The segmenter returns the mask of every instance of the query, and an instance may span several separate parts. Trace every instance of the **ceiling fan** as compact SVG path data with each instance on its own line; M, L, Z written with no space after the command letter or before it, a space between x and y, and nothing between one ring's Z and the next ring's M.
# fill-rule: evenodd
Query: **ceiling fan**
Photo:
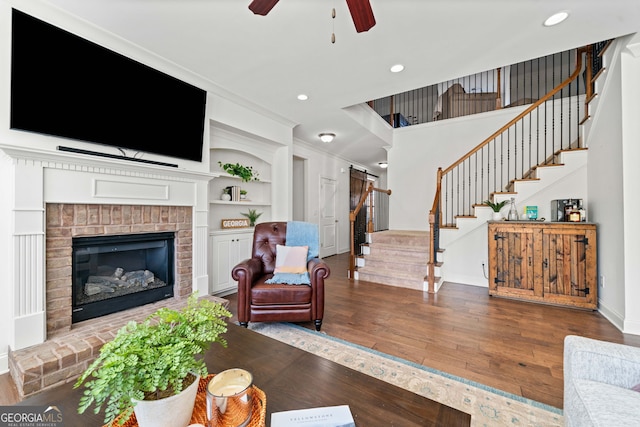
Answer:
M369 0L346 0L349 10L357 32L365 32L372 28L376 23ZM249 6L249 9L255 14L264 16L267 15L279 0L253 0Z

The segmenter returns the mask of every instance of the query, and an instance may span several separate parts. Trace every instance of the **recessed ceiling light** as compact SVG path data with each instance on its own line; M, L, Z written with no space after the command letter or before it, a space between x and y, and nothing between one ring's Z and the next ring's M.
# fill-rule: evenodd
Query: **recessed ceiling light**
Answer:
M404 66L401 64L395 64L397 65L393 65L390 69L391 72L395 73L400 72L404 70Z
M299 94L297 97L298 100L304 101L308 99L308 96L305 94Z
M569 14L569 13L565 11L561 11L561 12L556 13L551 16L545 20L543 25L547 27L553 26L558 24L562 22L568 18Z

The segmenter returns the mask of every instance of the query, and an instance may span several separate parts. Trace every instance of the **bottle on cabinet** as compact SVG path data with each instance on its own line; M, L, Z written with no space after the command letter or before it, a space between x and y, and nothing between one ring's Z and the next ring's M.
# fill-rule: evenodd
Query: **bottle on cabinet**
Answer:
M517 221L519 218L515 202L515 198L512 197L510 203L510 207L507 218L510 221Z
M586 212L582 206L581 201L576 201L572 204L565 206L565 216L564 220L567 222L581 222L586 220Z

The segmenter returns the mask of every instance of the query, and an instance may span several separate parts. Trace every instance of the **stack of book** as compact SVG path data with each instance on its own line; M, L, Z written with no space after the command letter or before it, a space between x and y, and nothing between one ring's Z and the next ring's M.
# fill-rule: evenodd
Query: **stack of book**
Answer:
M241 200L240 195L240 186L232 186L230 187L231 201L239 201Z

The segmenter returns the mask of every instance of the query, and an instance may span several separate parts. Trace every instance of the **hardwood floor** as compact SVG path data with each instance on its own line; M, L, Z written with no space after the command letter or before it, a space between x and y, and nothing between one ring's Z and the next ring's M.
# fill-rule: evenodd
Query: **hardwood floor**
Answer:
M331 277L325 283L325 311L322 331L330 335L395 356L559 408L563 407L563 340L566 335L573 334L640 347L640 336L623 334L598 312L587 311L518 301L488 296L487 288L451 283L445 283L437 294L432 295L419 291L348 279L348 253L325 258L331 269ZM235 314L238 300L234 294L224 297L230 300L230 310ZM313 323L302 325L314 330Z
M599 313L491 297L486 288L450 283L445 283L437 294L432 295L419 291L348 279L348 253L325 258L331 269L331 277L326 281L325 312L322 331L330 335L451 374L560 408L563 403L563 340L566 335L573 334L640 347L640 336L623 334ZM0 406L16 403L17 394L8 374L0 375ZM237 297L233 294L224 297L230 301L229 308L234 315L231 321L236 321ZM302 325L314 330L313 323Z

